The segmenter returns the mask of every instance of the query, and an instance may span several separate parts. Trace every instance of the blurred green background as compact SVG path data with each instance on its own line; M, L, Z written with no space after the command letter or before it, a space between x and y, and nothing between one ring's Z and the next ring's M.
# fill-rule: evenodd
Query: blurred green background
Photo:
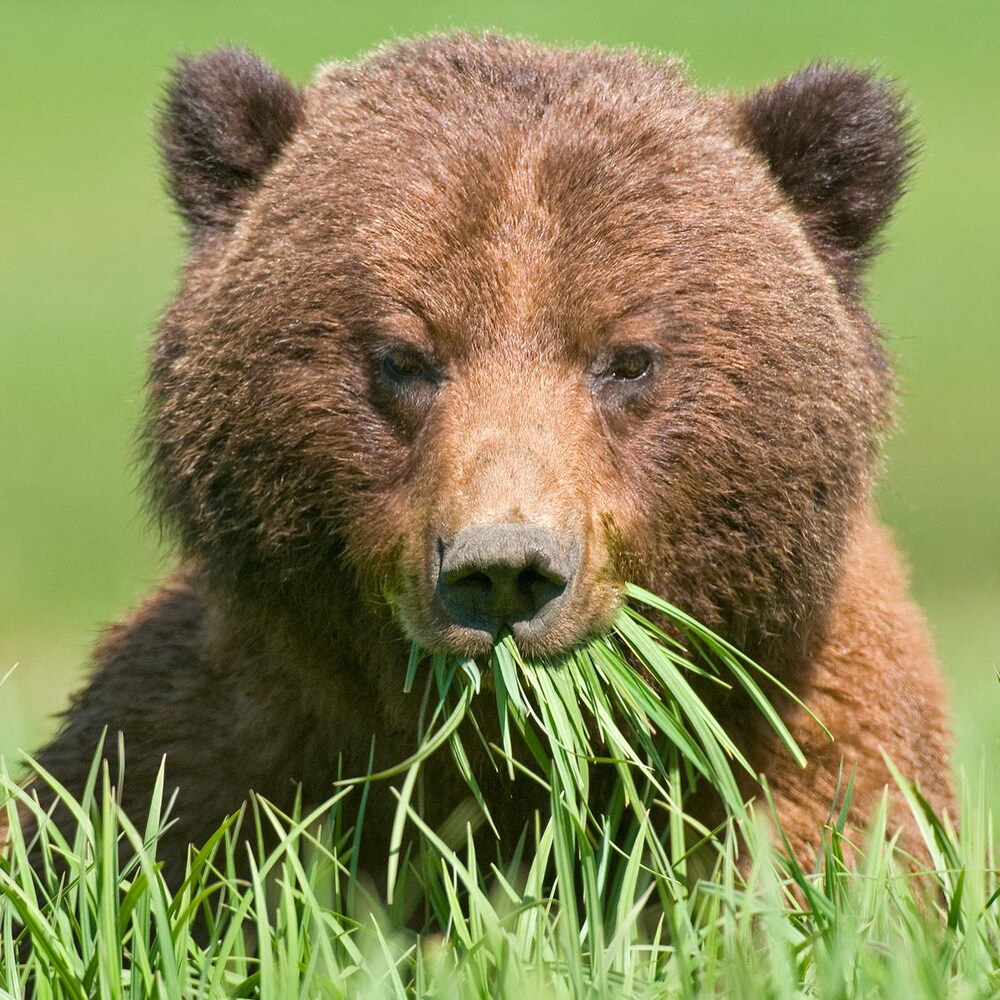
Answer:
M156 318L175 286L184 246L163 191L150 124L164 75L176 55L226 43L247 44L301 83L326 59L350 59L384 40L436 29L495 27L555 43L633 44L685 56L698 84L746 89L783 75L818 57L872 64L905 82L916 110L923 146L920 167L871 275L871 305L897 353L901 378L900 431L890 444L881 504L912 564L915 590L932 624L953 694L959 765L976 770L985 757L992 803L1000 806L1000 397L998 308L1000 175L1000 6L994 0L818 3L698 2L407 3L187 2L0 2L0 679L0 754L35 748L57 725L52 717L78 683L100 624L116 618L150 588L169 562L139 506L132 438L140 408L144 353Z

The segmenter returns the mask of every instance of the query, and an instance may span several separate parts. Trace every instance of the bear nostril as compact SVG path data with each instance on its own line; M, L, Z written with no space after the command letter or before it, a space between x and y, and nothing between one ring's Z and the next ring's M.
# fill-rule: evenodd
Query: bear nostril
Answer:
M451 588L465 593L469 600L487 599L493 587L493 582L487 573L476 571L471 572L443 574L443 578L447 576L446 585Z
M457 624L496 635L503 626L529 622L541 629L556 616L569 587L577 562L575 548L563 537L548 529L524 524L495 524L463 529L447 543L442 542L438 594L446 614Z
M517 575L516 585L520 593L533 604L537 610L556 597L564 590L567 582L561 575L553 572L545 572L534 566L528 566Z

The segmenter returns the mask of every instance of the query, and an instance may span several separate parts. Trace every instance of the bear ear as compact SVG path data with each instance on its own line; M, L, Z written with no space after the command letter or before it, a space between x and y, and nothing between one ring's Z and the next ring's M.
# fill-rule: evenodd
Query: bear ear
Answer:
M250 52L224 48L194 59L181 59L168 84L160 124L160 145L167 168L169 189L194 238L208 230L231 227L246 195L254 190L302 120L302 94L294 85Z
M857 292L863 263L875 252L874 238L889 217L905 185L915 150L906 104L890 82L876 78L873 73L836 65L817 64L745 99L741 109L749 143L764 155L777 182L801 217L815 246L827 258L845 291Z

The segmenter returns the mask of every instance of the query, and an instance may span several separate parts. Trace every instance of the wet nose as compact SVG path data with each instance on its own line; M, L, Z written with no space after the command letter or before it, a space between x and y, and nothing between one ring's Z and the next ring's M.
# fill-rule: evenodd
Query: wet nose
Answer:
M579 559L576 547L565 537L545 527L527 524L512 523L475 526L462 529L449 542L443 542L438 589L442 604L452 620L463 627L488 631L495 636L505 624L515 631L543 632L556 617L567 596Z

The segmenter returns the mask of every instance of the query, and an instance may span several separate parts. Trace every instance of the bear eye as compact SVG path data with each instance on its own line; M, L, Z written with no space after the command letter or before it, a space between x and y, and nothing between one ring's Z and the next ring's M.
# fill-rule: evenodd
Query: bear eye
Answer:
M399 346L389 349L382 358L382 370L385 375L396 381L409 381L422 378L431 381L437 381L437 374L430 362L417 351L411 348Z
M638 381L648 374L654 362L651 353L643 347L628 347L617 351L612 357L603 373L604 378L631 382Z
M412 434L419 427L445 379L444 374L429 355L407 342L396 339L378 345L371 356L370 381L373 402L377 409L402 431Z

